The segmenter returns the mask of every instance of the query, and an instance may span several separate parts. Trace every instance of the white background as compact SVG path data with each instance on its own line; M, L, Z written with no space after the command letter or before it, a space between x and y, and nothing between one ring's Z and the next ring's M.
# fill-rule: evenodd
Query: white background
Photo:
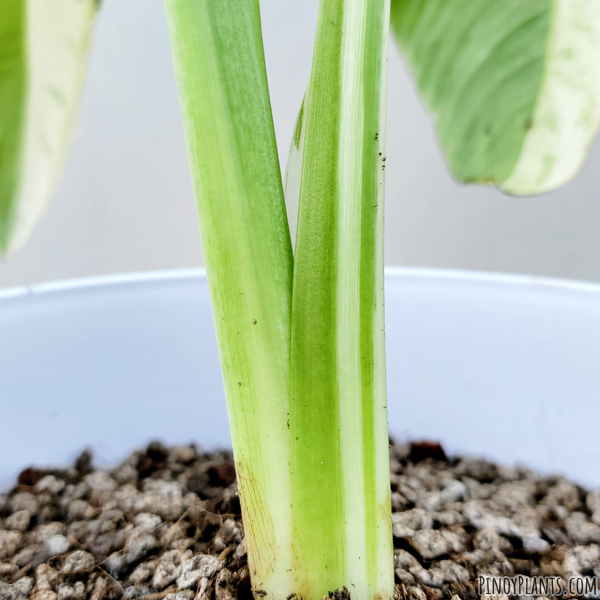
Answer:
M118 272L203 265L162 0L106 0L99 19L78 131L66 172L51 206L25 249L0 262L0 287L64 278ZM437 147L430 119L424 113L394 45L390 51L388 125L386 263L391 264L464 268L516 272L600 280L600 143L596 143L580 175L561 191L537 198L509 198L492 189L459 186L451 180ZM290 137L309 74L318 0L262 0L263 26L273 108L281 161L285 165Z

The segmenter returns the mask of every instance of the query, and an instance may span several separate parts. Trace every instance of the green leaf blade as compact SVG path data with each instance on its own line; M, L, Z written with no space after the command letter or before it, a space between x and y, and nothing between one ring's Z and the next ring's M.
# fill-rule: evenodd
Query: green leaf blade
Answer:
M26 83L25 66L26 62L25 49L25 42L23 34L25 18L23 3L12 0L1 0L0 5L0 13L4 16L0 22L0 191L0 249L4 252L8 251L9 239L14 219L14 206L13 201L18 187L24 110L25 106Z
M70 146L85 74L87 59L97 7L95 0L61 0L51 3L40 0L0 0L1 25L0 42L0 249L6 253L16 250L25 243L46 207L57 184Z
M224 381L245 526L253 588L266 592L268 598L285 598L292 592L290 534L291 530L288 432L290 327L293 257L286 214L265 70L258 1L254 0L227 0L216 3L209 0L165 0L190 165L193 180Z
M443 2L436 0L392 0L392 26L424 100L434 116L439 138L453 175L461 182L491 183L513 194L533 194L555 189L572 177L581 165L600 120L600 9L595 0L483 0Z

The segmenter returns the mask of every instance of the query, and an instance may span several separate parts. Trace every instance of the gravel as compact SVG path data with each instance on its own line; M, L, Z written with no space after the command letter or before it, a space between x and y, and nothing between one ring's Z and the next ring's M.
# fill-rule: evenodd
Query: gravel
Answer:
M251 600L250 581L235 473L230 452L202 453L193 446L166 448L156 442L135 453L111 471L94 470L89 452L83 453L71 468L49 470L25 469L11 493L0 495L0 600L114 600L118 599L167 600ZM468 600L477 598L477 576L514 575L568 577L600 575L600 491L588 491L561 477L543 477L523 467L507 468L467 456L449 460L437 444L425 443L408 445L393 444L390 451L396 586L399 600Z

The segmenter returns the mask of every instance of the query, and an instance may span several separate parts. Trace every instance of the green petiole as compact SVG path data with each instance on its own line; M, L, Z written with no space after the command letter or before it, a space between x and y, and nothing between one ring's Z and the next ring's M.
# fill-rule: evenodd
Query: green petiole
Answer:
M288 188L298 194L300 207L295 253L292 329L291 458L294 572L301 598L320 598L329 591L346 587L354 598L392 598L393 578L385 366L383 283L383 223L386 73L389 4L384 0L322 0L320 10L311 78L301 111L288 171Z
M383 189L386 62L389 6L386 0L322 1L312 75L294 146L299 179L290 166L288 183L295 179L301 203L292 301L292 257L269 107L257 3L253 0L221 3L218 8L208 1L166 0L166 4L219 342L255 592L279 599L293 594L308 600L347 586L357 598L393 597L383 318Z
M238 475L253 588L275 600L291 594L290 493L289 466L289 359L292 277L292 253L266 78L258 0L165 0L192 175L194 185L229 414L232 440Z

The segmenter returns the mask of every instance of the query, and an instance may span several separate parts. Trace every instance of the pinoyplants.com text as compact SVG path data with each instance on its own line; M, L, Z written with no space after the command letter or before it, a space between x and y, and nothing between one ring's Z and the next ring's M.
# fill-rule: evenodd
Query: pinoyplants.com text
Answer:
M561 596L593 598L600 598L598 582L597 577L573 577L566 580L561 577L527 577L522 575L511 577L484 576L478 576L478 592L480 596L498 595L517 596Z

